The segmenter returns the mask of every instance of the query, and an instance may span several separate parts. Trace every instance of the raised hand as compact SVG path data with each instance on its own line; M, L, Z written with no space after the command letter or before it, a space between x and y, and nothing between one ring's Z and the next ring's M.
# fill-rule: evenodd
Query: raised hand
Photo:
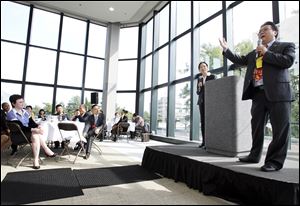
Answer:
M224 49L222 50L226 50L228 48L227 43L224 37L223 38L219 38L220 46Z

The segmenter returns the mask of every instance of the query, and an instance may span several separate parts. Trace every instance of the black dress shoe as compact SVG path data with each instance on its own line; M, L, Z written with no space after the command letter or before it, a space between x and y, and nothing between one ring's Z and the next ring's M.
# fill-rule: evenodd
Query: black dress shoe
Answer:
M260 161L254 158L248 157L250 156L246 156L244 157L240 157L239 160L240 162L253 163L257 163Z
M90 153L87 153L85 157L84 158L84 159L88 159L90 157Z
M40 166L33 166L33 169L40 169Z
M268 172L278 171L279 169L276 167L270 164L266 164L261 167L261 171Z
M10 155L12 156L13 155L18 151L13 149Z
M197 147L201 148L206 146L205 145L203 142L202 144Z
M45 157L49 157L52 158L57 156L59 154L55 153L52 155L44 154L47 156Z

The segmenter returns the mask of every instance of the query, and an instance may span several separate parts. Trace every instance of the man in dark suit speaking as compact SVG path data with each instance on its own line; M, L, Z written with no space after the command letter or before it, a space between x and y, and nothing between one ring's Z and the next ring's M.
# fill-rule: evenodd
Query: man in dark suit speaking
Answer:
M287 154L288 144L288 139L290 127L290 121L291 103L293 100L292 90L290 86L290 80L288 68L292 66L295 59L295 44L286 42L278 42L276 39L278 35L278 27L272 22L265 22L260 28L258 35L259 41L256 49L244 56L240 56L232 53L228 48L227 43L224 38L219 40L220 44L223 49L223 55L234 63L241 65L247 65L247 69L244 82L242 100L252 99L251 115L252 115L251 123L252 131L252 147L249 156L239 158L240 162L255 163L259 163L261 156L263 147L264 135L264 129L269 117L272 126L273 138L268 148L264 164L261 168L262 171L268 172L280 170L283 166Z

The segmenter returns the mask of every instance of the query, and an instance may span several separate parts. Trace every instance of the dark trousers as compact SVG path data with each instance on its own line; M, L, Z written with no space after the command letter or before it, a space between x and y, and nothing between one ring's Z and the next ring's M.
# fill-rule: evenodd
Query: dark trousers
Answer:
M204 102L202 102L199 104L200 116L201 129L202 137L202 142L205 146L205 123L204 116L205 118L204 114L205 116L204 106Z
M252 134L252 146L251 151L249 155L250 156L259 160L261 156L263 148L264 136L264 132L266 124L269 117L272 127L272 131L273 135L271 143L269 144L265 160L265 164L269 163L280 169L282 168L287 154L288 144L288 140L290 129L290 124L291 102L271 102L266 99L265 95L264 90L255 90L251 110L252 120L251 118Z
M91 151L92 144L94 140L96 135L95 133L95 129L93 129L89 131L86 137L87 143L86 149L86 153L90 153Z

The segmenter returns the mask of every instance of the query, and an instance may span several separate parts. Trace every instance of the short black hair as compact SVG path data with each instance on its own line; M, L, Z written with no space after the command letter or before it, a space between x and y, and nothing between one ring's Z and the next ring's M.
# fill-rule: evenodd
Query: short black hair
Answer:
M279 30L275 23L272 22L272 21L268 21L266 22L260 26L262 27L268 25L270 25L273 31L276 31L277 34L275 35L276 39L278 36Z
M12 104L15 104L17 100L22 99L24 98L20 95L18 94L14 94L10 96L9 99L9 100L13 108L15 106Z
M44 109L40 109L39 111L39 115L42 111L43 112L45 113L45 110Z
M199 63L198 68L199 69L200 69L200 65L203 64L205 64L208 68L208 64L204 61L203 61Z
M26 108L30 108L32 110L33 109L31 105L28 105L24 108L28 109Z
M62 104L58 104L54 107L57 109L59 107L63 107Z
M93 109L95 107L99 105L97 104L93 104L91 108Z

